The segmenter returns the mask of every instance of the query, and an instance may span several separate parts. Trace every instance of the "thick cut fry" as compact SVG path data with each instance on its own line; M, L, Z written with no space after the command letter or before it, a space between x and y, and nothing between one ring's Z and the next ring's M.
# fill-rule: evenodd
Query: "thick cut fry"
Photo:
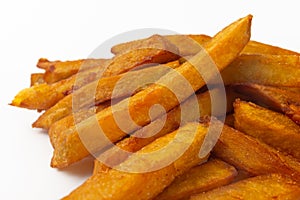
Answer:
M200 159L198 155L201 146L208 129L208 123L201 124L195 123L190 123L176 131L159 138L152 143L146 146L135 154L119 165L119 169L127 169L131 167L136 167L136 169L143 169L150 166L160 165L159 163L169 159L175 154L182 149L183 144L190 144L187 150L176 160L170 164L157 170L143 173L131 173L113 169L109 170L106 174L97 174L88 179L87 181L68 196L62 199L92 200L96 199L99 200L103 199L126 200L126 199L130 200L138 198L142 200L145 199L152 199L166 188L177 177L199 163L205 161L205 158ZM175 143L171 148L167 148L164 152L156 153L151 156L152 159L145 162L141 162L140 157L143 154L152 153L157 151L169 144L171 142ZM177 139L175 141L175 135Z
M176 107L167 113L167 116L164 115L133 133L130 137L124 139L119 142L113 147L109 149L100 155L101 159L96 159L94 167L94 174L108 169L109 167L102 163L103 161L106 163L110 163L110 166L114 166L120 163L126 159L130 155L126 152L135 152L156 139L176 129L181 125L192 121L198 120L199 116L197 113L193 112L194 105L199 105L200 115L201 116L211 115L211 103L210 94L215 98L215 101L225 101L221 95L220 91L216 88L211 91L197 94L197 100L193 98L188 99L181 105ZM229 93L226 93L227 97L227 104L233 104L234 100L233 96L238 95L231 90ZM214 116L220 116L226 114L219 111L217 107ZM231 112L231 106L227 106L227 112ZM181 118L181 115L184 115L184 118ZM126 151L124 154L123 150ZM98 161L101 160L102 162ZM51 128L49 134L50 134Z
M181 56L195 55L197 53L211 40L211 37L206 35L166 35L165 38L178 47ZM300 55L299 53L278 47L254 41L249 41L249 42L240 54L262 54L283 55ZM117 55L118 54L125 52L132 49L141 48L141 43L149 38L144 39L136 40L116 45L111 48L111 52ZM147 43L144 43L144 44L146 48Z
M241 101L237 100L234 104L235 128L266 143L267 144L300 160L300 127L285 115L272 111L254 104Z
M259 200L267 200L271 199L286 200L294 200L299 199L300 195L300 186L295 182L289 178L285 176L278 174L271 174L269 175L263 175L251 178L246 179L223 187L212 190L208 192L193 196L190 200L220 200L237 199L250 200L254 199Z
M44 79L46 83L50 84L67 78L75 74L80 70L81 71L96 67L101 67L105 66L105 62L109 62L108 61L107 59L85 59L70 61L63 61L65 62L59 61L50 61L46 59L39 59L37 66L38 67L47 70L43 76L43 80Z
M155 63L164 63L178 59L178 51L176 47L171 44L165 39L162 36L160 40L165 48L161 49L139 49L135 50L122 54L116 56L108 62L106 63L104 67L95 67L72 76L66 79L57 82L50 85L46 84L40 84L23 90L16 96L11 105L22 107L30 109L37 109L41 110L48 109L68 94L72 93L73 89L77 89L90 82L97 80L101 77L106 77L120 74L126 72L144 64Z
M31 86L43 83L45 82L44 77L43 79L44 74L42 73L33 73L32 75L31 73L30 82L30 86Z
M236 169L228 164L220 160L216 159L212 159L206 163L199 166L194 167L182 175L176 178L169 187L168 187L160 194L154 200L178 200L190 197L192 195L207 191L221 186L226 185L232 182L237 173Z
M289 117L296 123L300 124L300 91L294 91L299 88L293 88L294 90L290 90L287 88L280 88L276 87L254 84L248 83L250 84L240 84L234 85L234 89L243 94L247 95L251 101L253 101L258 104L269 107L273 110L285 113Z
M33 127L47 129L49 129L52 124L57 121L77 110L82 109L88 108L95 105L111 99L124 98L129 96L133 94L136 90L140 88L144 88L148 85L155 82L162 76L166 74L171 68L175 68L179 66L179 61L174 61L164 65L147 68L135 71L131 71L126 73L114 76L106 77L88 84L82 87L73 93L67 96L61 100L52 107L46 111L39 117L37 121L33 123Z
M157 84L153 84L144 90L136 94L130 98L123 101L98 113L95 118L89 118L80 123L76 127L67 130L67 137L60 141L60 148L55 148L51 164L54 167L65 167L81 159L89 152L94 152L99 151L107 147L111 142L115 142L121 139L138 128L136 125L142 126L148 124L151 120L148 112L153 105L158 104L166 111L170 110L189 97L194 92L189 90L181 90L177 92L176 97L174 94L167 86L177 89L182 88L183 84L188 81L192 89L195 91L206 84L199 72L195 67L203 68L207 71L206 78L212 78L217 74L206 64L211 64L208 60L207 53L212 59L219 70L221 70L234 60L250 39L250 30L252 15L239 20L227 27L216 35L206 47L206 52L201 51L188 62L186 62L176 69L167 74L160 79ZM152 118L156 118L163 114L163 109L161 109L152 114ZM120 127L120 122L125 126L127 134ZM126 117L128 110L132 121ZM115 117L123 117L117 123ZM100 125L103 132L96 131ZM80 135L80 131L85 133Z
M264 174L277 173L291 175L291 177L297 181L300 181L300 164L294 157L287 156L276 150L264 143L250 136L244 134L234 129L224 125L222 133L218 141L213 150L213 154L217 157L238 168L248 172L253 175L260 175Z
M277 86L300 87L300 61L298 55L241 55L229 66L222 73L222 77L226 85L230 84L243 83L254 83L266 85Z

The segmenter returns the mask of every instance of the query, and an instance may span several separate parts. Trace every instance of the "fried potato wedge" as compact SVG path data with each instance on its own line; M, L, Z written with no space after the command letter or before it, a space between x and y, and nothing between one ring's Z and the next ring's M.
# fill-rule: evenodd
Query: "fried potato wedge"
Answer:
M55 122L65 117L70 114L79 110L88 108L111 99L125 98L133 94L137 90L141 88L145 88L149 84L153 83L172 69L179 66L179 61L174 61L164 65L160 65L129 72L118 75L107 77L102 78L98 80L92 82L82 87L71 94L62 99L49 109L44 112L33 124L33 127L47 129Z
M156 118L175 107L180 103L176 97L177 96L181 97L180 101L184 101L197 90L204 86L205 82L195 67L208 68L207 53L209 54L214 63L220 71L235 59L250 39L250 29L252 16L249 15L231 24L216 35L206 47L206 52L202 51L197 54L188 62L183 63L181 66L162 77L157 83L150 86L144 90L125 100L96 114L95 118L89 118L83 121L73 128L67 129L67 137L60 141L61 147L54 150L51 166L60 168L65 167L79 160L88 153L102 150L110 145L111 142L114 143L125 137L128 134L140 128L136 125L143 126L151 122L151 120ZM175 88L182 88L184 81L188 81L193 91L185 90L181 90L175 95L166 85ZM151 107L156 104L164 108L152 113L151 119L148 113ZM216 74L209 70L207 76L213 78ZM120 127L121 122L126 129L126 133ZM102 128L102 133L97 132L99 126ZM129 112L131 119L124 117ZM122 119L117 122L114 118L121 117ZM78 134L83 131L85 134Z
M235 128L245 133L258 139L267 144L300 160L300 126L299 126L286 116L280 113L275 112L262 107L250 102L246 102L238 100L234 104L234 114L235 120L234 122Z
M290 89L299 89L297 88L281 88L261 85L248 83L249 84L238 84L233 86L235 90L248 96L250 100L265 107L267 107L273 110L284 113L294 121L295 123L300 124L300 91Z
M38 60L37 67L38 67L46 70L44 76L43 74L43 79L44 79L46 83L50 84L67 78L75 74L80 70L81 72L88 69L96 67L103 67L105 66L105 62L108 62L108 59L83 59L71 61L50 61L44 58Z
M166 35L165 38L178 47L181 56L185 56L194 55L200 51L211 39L211 37L206 35ZM278 47L270 45L255 41L250 41L245 47L241 53L242 54L262 54L283 55L300 55L299 53ZM144 39L136 40L119 44L112 47L110 51L116 55L125 52L129 50L140 48L142 47L141 42L149 40L149 37ZM147 43L144 43L143 47L147 47Z
M241 55L229 66L222 72L222 76L225 85L231 84L242 83L255 83L265 85L275 86L292 87L300 87L300 60L298 55Z
M257 139L247 135L234 129L224 125L222 133L218 141L213 150L213 155L236 167L236 168L241 169L253 175L258 175L274 173L286 174L291 175L292 178L297 181L300 181L300 164L295 158L285 155Z
M121 74L142 65L152 63L164 63L178 59L178 52L177 48L161 36L165 49L141 49L133 50L129 52L122 54L116 56L108 62L106 62L105 67L101 66L89 69L65 79L62 80L49 85L47 84L41 84L25 89L18 93L10 105L31 109L35 109L42 110L48 109L64 97L69 94L75 89L79 88L86 84L99 79L101 77L106 77Z
M44 77L43 79L44 74L42 73L32 73L30 77L30 86L31 86L43 83L45 82Z
M169 186L160 194L154 200L177 200L184 199L192 195L210 190L231 183L237 174L236 169L232 166L218 159L213 159L201 165L192 168L188 171L175 179L170 186Z
M194 123L190 123L171 133L159 138L142 149L130 157L124 162L120 164L118 169L144 169L150 167L160 166L160 163L170 159L173 155L178 153L182 148L183 144L189 144L189 146L185 152L177 159L173 162L156 170L143 173L132 173L115 169L108 170L106 174L97 174L88 179L85 183L75 190L63 200L72 199L83 200L96 199L132 200L138 197L141 199L151 199L158 195L165 188L172 183L172 182L177 176L181 175L199 163L205 161L207 157L200 159L198 155L201 146L203 142L210 123L207 122L202 124ZM173 143L171 147L162 152L149 155L153 158L145 162L141 162L141 155L155 152L163 148L171 142Z
M300 194L300 185L289 178L280 174L270 174L268 175L263 175L251 178L246 179L235 183L212 190L198 195L192 196L191 200L217 200L240 199L255 199L259 200L274 199L280 199L285 200L289 199L291 200L299 198Z

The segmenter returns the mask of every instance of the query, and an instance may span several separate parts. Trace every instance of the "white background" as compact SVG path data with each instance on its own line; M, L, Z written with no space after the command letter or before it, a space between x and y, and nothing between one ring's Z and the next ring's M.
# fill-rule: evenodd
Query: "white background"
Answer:
M212 35L231 22L250 13L253 14L252 39L283 47L300 52L300 30L299 25L300 15L298 1L263 1L259 0L243 1L238 0L216 1L209 0L205 1L165 1L161 0L143 1L98 1L94 0L78 1L71 1L11 0L0 3L0 84L1 90L0 97L1 143L0 148L1 156L0 199L39 199L48 200L58 199L66 195L85 180L91 174L92 164L89 160L64 170L52 169L49 165L52 154L52 150L46 133L31 128L31 124L38 116L37 112L8 106L16 93L23 88L29 86L30 73L40 72L35 66L39 57L45 57L51 60L65 60L85 58L101 43L117 34L139 28L160 28L172 30L181 33L203 33Z

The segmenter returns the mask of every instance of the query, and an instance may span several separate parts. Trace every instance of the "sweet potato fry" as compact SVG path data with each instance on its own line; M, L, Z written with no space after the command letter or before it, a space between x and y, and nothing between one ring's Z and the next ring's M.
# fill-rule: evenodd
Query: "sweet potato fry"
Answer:
M175 178L171 185L167 187L164 191L155 198L155 200L177 200L187 198L192 195L207 191L221 186L226 185L232 182L237 173L236 169L228 164L220 160L216 159L213 159L199 166L194 167L182 175Z
M16 96L11 105L22 107L30 109L35 109L44 110L49 108L59 101L65 96L71 93L73 89L77 89L90 82L97 80L101 77L106 77L120 74L128 71L144 64L155 63L164 63L178 59L178 51L176 47L172 45L165 39L161 37L161 40L160 40L165 48L161 49L141 49L133 50L129 52L116 56L104 65L108 65L104 67L101 66L89 69L78 74L54 83L50 85L46 84L40 84L23 90Z
M189 123L178 130L159 138L152 143L146 146L135 154L130 157L124 162L119 165L119 169L129 169L133 167L137 169L145 169L146 167L160 165L160 163L170 159L174 153L179 152L178 149L182 149L182 144L190 144L188 148L177 160L166 166L153 171L142 173L131 173L115 169L110 169L105 175L97 174L88 179L85 183L75 190L63 200L72 199L83 200L96 199L112 199L116 200L120 199L125 200L131 200L137 197L140 199L152 199L166 188L177 177L199 163L205 161L207 158L200 159L198 155L201 146L208 129L208 123L201 124L195 123ZM165 150L164 153L154 154L152 159L145 162L141 162L140 157L142 154L154 152L166 146L170 141L174 143L172 147ZM175 135L177 139L174 141Z
M218 141L213 150L213 155L236 167L236 168L241 169L253 175L258 175L274 173L286 174L291 175L292 178L297 181L300 181L300 164L294 157L287 156L276 150L264 143L254 138L236 130L225 125L224 125L222 133Z
M265 107L271 108L273 110L284 113L289 117L296 123L300 124L300 91L289 90L288 88L281 88L261 85L248 83L249 84L238 84L233 86L235 90L248 96L250 100ZM291 88L294 89L299 89L297 88Z
M222 77L226 85L230 84L243 83L254 83L266 85L277 86L300 87L300 61L298 55L241 55L229 66L222 73Z
M30 86L32 86L38 84L44 83L45 81L43 77L45 75L42 73L32 73L30 79Z
M289 200L298 199L300 195L300 185L289 178L283 175L279 174L270 174L268 175L263 175L251 178L246 179L235 183L212 190L205 193L200 194L192 196L191 200L217 200L240 199L255 199L259 200L276 199L282 199Z
M39 59L37 66L38 67L46 70L44 76L43 74L43 79L44 79L46 83L50 84L67 78L75 74L79 71L83 71L91 68L105 66L105 62L108 62L108 59L85 59L70 61L50 61L44 58L43 59Z
M171 68L175 68L179 66L179 61L175 61L162 65L156 66L135 71L131 71L123 74L107 77L102 78L97 81L94 81L82 87L73 93L67 96L61 100L52 107L44 112L38 119L37 121L33 123L33 127L47 129L49 129L52 124L57 121L77 110L84 109L88 108L95 105L106 101L112 99L124 98L129 96L133 94L135 90L140 88L144 88L151 83L153 83L158 80L161 76L165 75Z
M237 21L224 29L216 35L206 47L206 52L202 51L197 54L188 62L186 62L176 69L162 77L157 83L152 85L128 99L121 102L98 113L95 118L89 118L80 123L76 127L67 130L67 138L62 139L60 148L55 149L51 165L54 167L65 167L79 160L88 153L102 150L110 144L107 139L114 143L137 129L136 124L142 126L147 124L152 121L147 111L155 104L161 105L167 112L176 106L180 103L171 90L166 85L172 87L182 88L182 76L189 82L191 87L195 91L205 85L205 82L195 67L208 69L207 53L208 53L220 71L234 60L250 39L250 29L252 16L250 15ZM180 102L186 99L194 92L188 90L180 90L176 95L181 97ZM122 122L126 127L126 133L120 128L120 124L115 121L117 116L122 117ZM152 118L156 118L165 112L161 109L152 114ZM217 74L208 70L208 76L212 78ZM126 118L128 109L132 120ZM97 132L99 125L104 134ZM84 130L84 134L78 134Z
M242 101L237 100L234 104L234 112L235 120L234 122L235 128L245 133L258 139L267 144L300 160L300 127L285 115L275 112L259 106L253 103L249 103Z

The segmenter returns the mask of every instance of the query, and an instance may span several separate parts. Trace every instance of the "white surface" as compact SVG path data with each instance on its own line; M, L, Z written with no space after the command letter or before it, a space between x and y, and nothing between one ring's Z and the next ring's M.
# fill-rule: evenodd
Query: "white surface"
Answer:
M60 171L50 168L49 164L52 154L52 150L47 135L39 130L31 129L31 123L39 116L36 112L12 107L8 105L18 91L29 85L30 72L40 72L35 66L38 58L45 57L54 60L59 59L63 60L85 58L102 42L117 34L139 28L160 28L172 30L181 33L203 33L212 35L231 22L250 13L254 15L252 30L252 39L284 47L300 52L300 32L299 25L300 15L298 1L279 1L283 3L256 0L248 1L191 1L187 0L183 1L99 1L95 0L79 1L39 1L30 0L24 1L19 0L15 1L0 1L0 45L1 65L0 69L1 93L0 108L1 130L1 176L0 199L39 199L48 200L58 199L66 195L85 180L89 175L92 168L91 163L86 161L84 165L75 165L69 169Z

